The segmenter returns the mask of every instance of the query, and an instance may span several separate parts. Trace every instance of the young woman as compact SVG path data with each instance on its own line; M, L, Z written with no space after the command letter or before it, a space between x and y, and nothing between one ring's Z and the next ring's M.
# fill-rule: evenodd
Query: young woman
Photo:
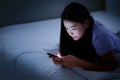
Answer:
M56 54L59 57L53 58L53 62L56 64L58 64L69 68L78 67L88 71L109 71L113 71L115 70L117 66L115 60L115 55L118 53L120 53L120 38L115 34L106 29L102 24L97 21L94 20L90 14L86 7L79 3L73 2L66 6L61 16L61 26L60 45L60 52Z

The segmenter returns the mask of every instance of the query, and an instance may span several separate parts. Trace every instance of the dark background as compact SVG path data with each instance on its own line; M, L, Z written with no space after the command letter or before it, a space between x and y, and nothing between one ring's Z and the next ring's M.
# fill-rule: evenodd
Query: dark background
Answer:
M22 23L37 21L49 19L55 18L59 18L62 12L62 11L67 4L73 1L79 2L85 5L88 9L90 11L106 10L107 9L109 12L113 13L111 12L117 13L115 12L116 10L118 14L119 12L120 13L119 7L120 6L116 7L115 6L119 5L118 3L120 3L120 0L0 0L0 27L6 27L4 26L10 25ZM109 8L107 7L106 9L106 5L107 6L111 6ZM114 3L115 5L114 7Z

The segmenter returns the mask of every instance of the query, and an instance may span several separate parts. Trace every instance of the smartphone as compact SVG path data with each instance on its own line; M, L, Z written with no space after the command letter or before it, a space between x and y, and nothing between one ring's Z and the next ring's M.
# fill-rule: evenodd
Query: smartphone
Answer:
M58 56L55 55L50 53L47 53L49 56L50 57L54 58Z

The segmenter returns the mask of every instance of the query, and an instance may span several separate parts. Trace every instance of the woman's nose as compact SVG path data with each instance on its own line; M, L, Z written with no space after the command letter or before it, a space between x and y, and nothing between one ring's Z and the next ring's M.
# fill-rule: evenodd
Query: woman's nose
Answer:
M71 30L70 33L71 35L75 35L74 34Z

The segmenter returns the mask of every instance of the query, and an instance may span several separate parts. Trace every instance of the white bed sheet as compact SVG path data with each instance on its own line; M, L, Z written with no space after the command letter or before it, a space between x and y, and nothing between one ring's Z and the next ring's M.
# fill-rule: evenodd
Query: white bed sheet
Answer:
M1 42L0 47L0 65L1 65L0 67L1 75L5 74L5 78L7 76L11 76L12 79L12 77L11 75L15 76L13 75L15 74L8 74L10 73L14 73L15 71L14 72L15 65L15 61L17 57L17 56L21 55L22 52L29 51L43 51L43 49L50 48L59 43L59 38L60 28L59 24L60 26L60 22L59 20L61 19L53 19L49 20L35 22L22 24L13 25L0 29L0 44ZM6 75L7 74L9 75Z
M49 57L45 54L44 53L42 55L39 53L43 53L42 52L23 52L26 53L22 55L17 59L16 64L16 66L17 70L15 71L19 72L18 75L20 80L22 79L23 80L29 80L27 79L32 80L84 80L86 79L82 79L79 74L76 73L69 69L64 68L58 65L53 64L52 60L48 58ZM25 77L27 76L32 76L30 77ZM26 64L28 65L23 65ZM25 59L27 60L24 60Z
M55 66L51 61L46 54L45 48L46 49L58 49L59 44L60 26L60 18L56 19L55 19L40 21L36 22L28 23L13 25L0 29L0 66L0 78L1 76L5 79L2 80L9 80L7 79L16 80L82 80L80 75L79 75L72 71L67 69L64 69L58 66ZM115 32L116 32L120 31L120 26L119 28L120 22L120 17L115 16L111 15L106 12L102 11L99 11L91 13L95 19L101 22L112 31Z

